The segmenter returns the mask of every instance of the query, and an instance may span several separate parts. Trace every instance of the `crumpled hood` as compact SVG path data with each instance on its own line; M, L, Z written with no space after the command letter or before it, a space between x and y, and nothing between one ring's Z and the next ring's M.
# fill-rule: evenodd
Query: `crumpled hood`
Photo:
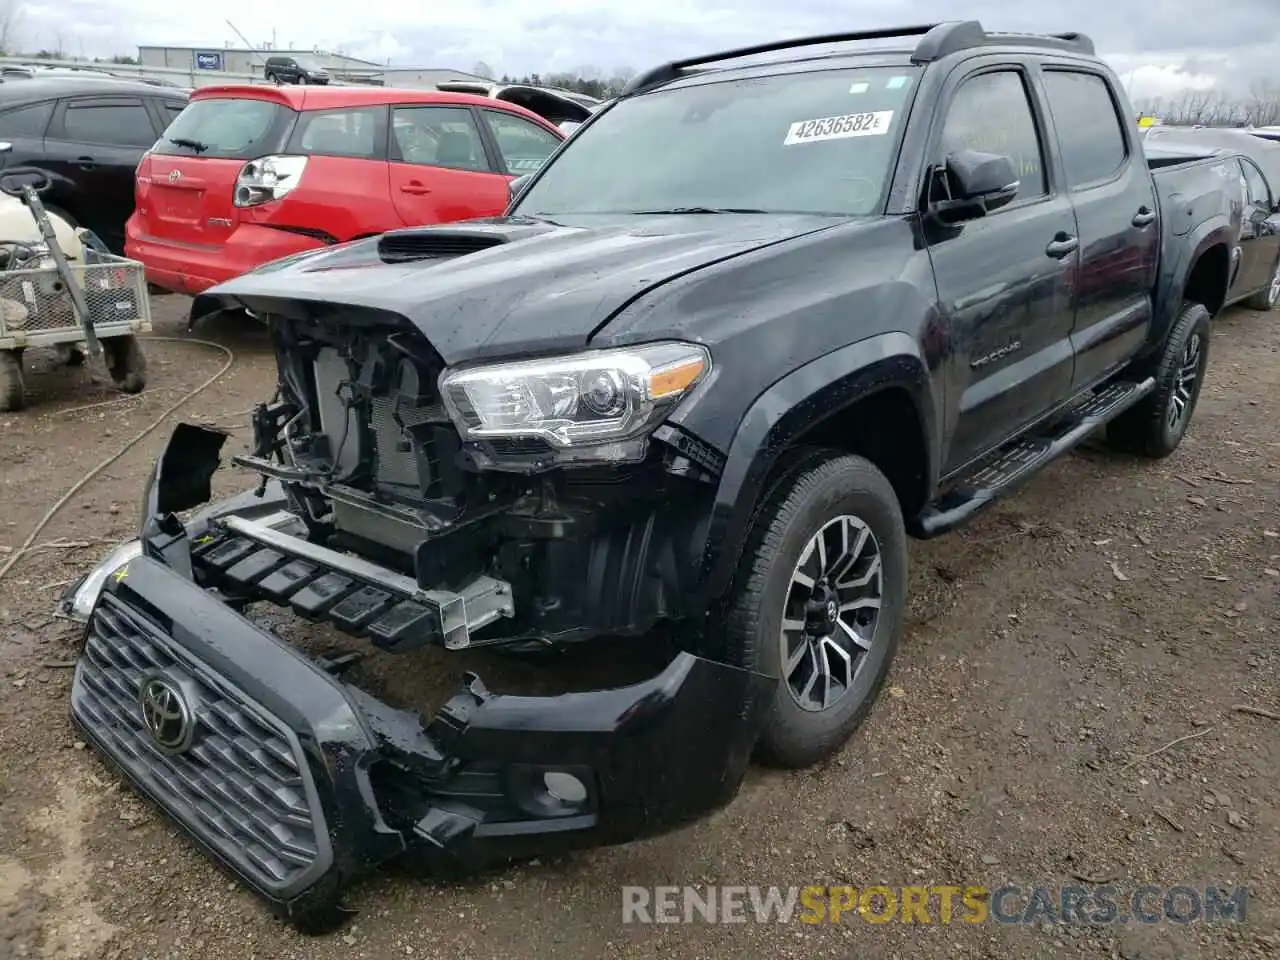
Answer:
M379 237L283 259L210 289L193 305L193 318L210 311L210 299L241 304L260 314L280 310L282 301L311 301L389 311L414 322L448 364L518 354L581 349L613 315L650 289L713 263L839 223L840 219L806 215L703 214L667 216L584 217L564 225L520 218L501 218L395 231Z

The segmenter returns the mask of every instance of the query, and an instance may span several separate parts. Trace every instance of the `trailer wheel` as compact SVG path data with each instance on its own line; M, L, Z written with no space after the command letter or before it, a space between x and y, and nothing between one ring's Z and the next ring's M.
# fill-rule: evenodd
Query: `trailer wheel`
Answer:
M0 412L20 411L25 406L25 393L23 376L21 351L7 351L0 351Z
M135 394L142 391L146 384L146 366L145 357L136 336L128 335L102 341L106 364L113 381L119 389L127 393Z

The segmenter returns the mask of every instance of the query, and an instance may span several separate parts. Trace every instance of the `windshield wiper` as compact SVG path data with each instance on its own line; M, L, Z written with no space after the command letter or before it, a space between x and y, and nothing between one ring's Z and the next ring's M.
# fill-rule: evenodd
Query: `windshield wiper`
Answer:
M165 137L168 141L178 146L185 147L199 153L203 153L209 149L209 145L197 140L183 137Z
M754 208L717 208L702 206L688 206L665 209L657 209L629 211L637 215L672 215L695 214L766 214L771 212L767 210Z

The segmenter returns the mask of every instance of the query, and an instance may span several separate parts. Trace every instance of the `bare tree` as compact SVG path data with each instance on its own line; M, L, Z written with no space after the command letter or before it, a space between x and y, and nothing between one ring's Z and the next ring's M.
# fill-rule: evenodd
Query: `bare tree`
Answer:
M20 0L0 0L0 54L10 54L16 46L17 36L24 11Z

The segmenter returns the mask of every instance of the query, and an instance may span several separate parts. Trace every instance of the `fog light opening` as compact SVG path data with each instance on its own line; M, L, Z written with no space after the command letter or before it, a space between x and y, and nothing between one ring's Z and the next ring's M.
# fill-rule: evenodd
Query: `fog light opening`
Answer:
M548 771L543 774L543 785L548 795L553 799L562 803L576 805L581 804L587 799L587 789L585 784L574 775L568 773L556 771Z

